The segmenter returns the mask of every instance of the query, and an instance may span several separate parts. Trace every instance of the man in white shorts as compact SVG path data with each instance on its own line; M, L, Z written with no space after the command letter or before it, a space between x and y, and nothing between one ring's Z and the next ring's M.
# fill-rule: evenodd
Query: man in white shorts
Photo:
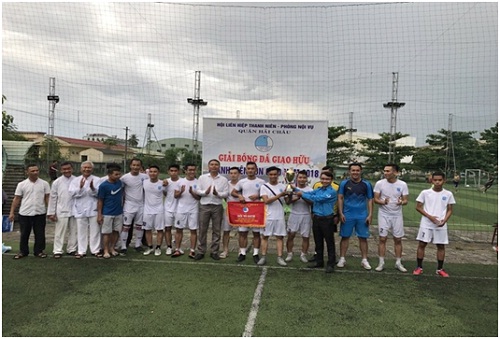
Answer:
M180 180L179 174L180 166L177 164L173 164L169 166L168 170L170 178L164 180L167 184L166 195L164 199L164 214L165 232L164 234L167 247L165 254L169 256L172 255L172 226L174 225L178 199L174 197L175 192L178 188L179 178ZM181 249L178 250L182 251Z
M199 201L200 197L195 193L198 187L198 181L196 178L196 164L187 164L184 169L186 174L185 178L180 179L178 185L178 189L175 190L174 196L178 201L177 210L175 216L175 224L176 232L175 236L176 248L171 257L177 257L181 255L181 250L183 234L183 230L187 227L190 231L190 250L189 257L194 259L197 239L197 234L199 219Z
M269 182L262 185L260 191L260 195L263 201L267 205L266 220L266 225L261 234L261 250L262 256L257 264L260 266L265 265L267 261L266 258L268 247L268 240L270 236L276 236L277 258L277 263L281 266L287 266L287 263L282 259L283 249L283 240L286 235L286 230L284 210L284 198L287 194L285 185L278 182L278 178L282 170L274 166L272 166L266 169L266 173L269 179Z
M132 224L134 224L135 238L135 248L138 253L144 251L141 245L144 232L142 228L143 222L144 197L143 188L143 181L149 179L148 175L144 173L141 173L142 165L142 161L136 158L130 159L130 172L120 177L124 187L123 223L123 227L120 235L121 239L119 242L121 247L120 252L121 255L125 255L127 251L127 241Z
M426 246L432 240L437 247L437 267L436 274L442 277L449 277L448 273L444 271L443 267L445 255L445 246L448 242L447 222L452 215L453 205L455 201L453 193L443 188L446 179L444 173L435 171L432 175L432 188L424 190L418 195L416 209L422 216L419 231L416 239L419 240L417 251L417 268L413 271L413 275L421 275L423 272L423 261Z
M233 227L229 223L229 219L227 213L224 213L223 223L222 227L223 235L223 239L222 243L223 247L223 252L218 256L222 259L227 258L229 254L229 247L230 233ZM229 192L232 192L239 180L240 176L240 169L236 166L230 168L229 173ZM230 193L226 200L228 202L237 202L239 199L231 194Z
M309 248L309 238L311 231L312 224L311 213L311 203L304 200L296 195L286 195L285 198L286 203L291 206L291 211L288 219L287 232L288 235L286 244L287 250L287 256L285 260L287 262L291 262L293 257L293 246L296 233L299 232L302 238L302 245L300 259L303 263L308 263L307 253ZM306 170L302 170L297 173L297 186L296 188L303 192L311 192L313 189L307 185L308 178Z
M239 181L231 194L235 197L237 197L242 204L248 201L260 201L260 188L265 182L264 180L257 177L257 164L254 162L247 162L246 167L246 173L247 177ZM246 253L248 242L248 233L251 228L253 235L253 259L255 263L258 263L259 259L260 239L260 229L252 227L239 227L239 255L237 259L238 262L243 262L246 258Z
M402 272L408 272L401 262L402 252L402 239L404 232L402 206L407 205L409 192L407 184L396 177L399 172L399 166L395 164L386 164L383 169L384 179L377 181L374 187L374 202L379 205L378 215L379 241L378 249L379 263L375 270L378 272L383 271L385 263L386 243L389 231L392 233L394 241L394 250L396 258L395 268Z
M166 183L159 179L159 167L155 165L150 165L148 173L150 179L143 181L144 195L144 203L143 228L145 230L145 234L148 247L143 254L148 255L153 252L153 245L152 236L153 228L157 233L157 244L154 250L155 256L161 256L161 246L163 238L164 222L163 197L166 190Z

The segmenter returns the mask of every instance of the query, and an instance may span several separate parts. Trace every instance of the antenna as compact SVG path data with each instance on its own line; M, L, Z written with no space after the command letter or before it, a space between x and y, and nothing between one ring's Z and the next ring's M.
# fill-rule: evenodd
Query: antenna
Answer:
M389 152L389 156L388 160L390 164L396 161L396 147L395 143L396 143L395 137L396 131L396 126L397 110L405 105L405 102L397 102L398 80L398 72L393 72L392 101L382 105L385 108L391 108L391 124L390 129Z

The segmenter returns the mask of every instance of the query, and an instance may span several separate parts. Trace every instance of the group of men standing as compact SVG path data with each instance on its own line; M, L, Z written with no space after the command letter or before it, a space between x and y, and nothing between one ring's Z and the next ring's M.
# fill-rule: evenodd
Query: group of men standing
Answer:
M185 177L180 178L180 165L171 165L168 169L169 179L159 179L159 166L152 165L143 173L141 159L131 159L129 172L122 176L121 167L115 163L107 166L107 176L100 178L93 175L93 165L89 160L81 163L81 175L75 178L71 162L62 163L59 170L62 175L52 182L52 187L38 176L38 167L34 165L27 166L28 179L18 184L9 217L13 221L15 209L20 205L19 218L21 229L20 251L13 259L19 259L29 254L28 239L33 228L35 235L34 255L45 258L45 218L55 222L54 259L62 256L64 239L68 233L66 252L80 259L86 256L88 247L92 256L109 258L127 253L130 229L134 229L136 238L135 249L147 255L161 256L164 239L166 246L165 255L177 257L184 253L181 247L184 229L189 229L190 239L189 257L201 261L207 252L214 261L229 257L229 236L232 229L224 212L223 201L237 201L241 202L260 201L267 205L265 227L238 227L238 263L246 260L249 232L252 232L253 261L259 266L266 265L269 237L276 237L277 263L282 266L293 260L293 246L296 232L302 236L300 260L305 263L313 261L311 268L325 268L326 273L334 273L334 267L346 267L346 256L350 238L355 231L359 241L362 268L371 270L368 260L368 240L373 214L373 203L378 204L379 260L376 271L384 271L387 236L393 234L396 261L395 268L402 272L407 272L401 261L402 251L401 239L404 235L402 207L408 204L408 185L397 177L400 168L395 163L384 166L384 179L379 180L373 188L369 181L362 178L362 166L358 163L349 164L349 177L338 185L333 180L331 168L324 167L319 182L312 188L307 185L307 171L298 171L296 183L289 190L278 180L282 170L274 166L266 168L267 182L257 177L257 163L247 162L245 169L246 177L241 180L239 167L231 167L228 179L220 174L220 162L214 158L208 162L208 173L196 178L196 165L188 164L184 167ZM452 193L442 188L445 178L443 173L433 173L433 188L422 191L417 199L417 211L423 215L418 235L417 267L412 274L418 275L423 272L422 263L426 245L431 241L437 245L438 267L437 274L444 277L449 275L442 269L444 258L444 245L448 243L446 226L455 202ZM340 258L337 263L334 236L340 221ZM315 253L313 259L307 259L311 229L314 237ZM292 205L289 219L285 219L285 204ZM208 248L207 235L210 224L212 229L212 241ZM144 231L147 245L145 251L141 246ZM153 245L153 231L156 231L156 246ZM325 243L327 252L326 266L324 260ZM174 242L171 228L175 229ZM286 259L282 254L286 247Z

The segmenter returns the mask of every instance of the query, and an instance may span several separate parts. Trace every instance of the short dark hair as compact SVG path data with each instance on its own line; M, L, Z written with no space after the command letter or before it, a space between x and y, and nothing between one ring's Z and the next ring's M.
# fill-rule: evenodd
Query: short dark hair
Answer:
M332 166L327 165L323 167L322 170L323 171L328 171L332 172L333 170Z
M139 161L142 167L142 163L143 164L141 159L137 158L132 158L129 162L129 166L131 165L133 161Z
M246 163L246 166L253 165L255 165L255 167L258 167L256 163L257 162L250 161Z
M121 166L119 164L113 163L109 163L111 164L107 164L106 169L107 167L107 172L108 174L112 174L115 171L121 171Z
M301 174L306 176L307 178L307 171L305 170L300 170L297 174L297 175L301 175Z
M27 164L25 167L25 170L27 170L31 167L38 167L38 165L34 163L29 163L31 164Z
M61 167L69 165L72 167L73 167L73 164L72 163L68 161L64 161L64 162L60 164L60 168Z
M327 176L328 177L333 180L333 173L325 171L326 172L322 172L320 176L323 175Z
M386 167L391 167L397 172L401 171L400 170L399 166L398 165L393 163L389 163L389 164L384 165L384 169Z
M193 163L189 163L184 165L184 170L187 170L188 167L195 167L196 169L197 165Z
M279 174L281 173L281 169L275 166L270 166L272 167L268 167L266 170L266 175L270 173L268 172L275 171L275 170L278 171L278 175Z
M229 171L234 170L236 170L241 174L240 168L236 166L234 166L230 168Z
M169 170L173 168L174 168L178 170L180 170L180 165L176 164L171 164L171 166L170 164L168 168Z
M149 169L154 168L158 170L159 172L160 170L160 169L158 165L152 164L154 165L151 165L148 167Z
M214 161L218 163L220 166L220 161L217 159L212 159L210 160L209 160L207 164L209 164Z
M362 170L362 166L361 163L354 162L354 163L349 164L348 169L350 170L352 166L356 166L360 167L361 171Z
M432 178L436 176L440 176L443 177L444 180L446 177L445 173L441 171L436 171L432 173Z

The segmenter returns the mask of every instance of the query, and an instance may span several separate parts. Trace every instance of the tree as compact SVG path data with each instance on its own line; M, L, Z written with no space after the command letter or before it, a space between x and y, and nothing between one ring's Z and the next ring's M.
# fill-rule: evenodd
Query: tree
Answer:
M128 145L131 147L137 147L139 144L139 140L136 134L131 134L128 140Z
M365 167L370 170L373 171L381 170L388 161L389 147L389 143L391 140L391 134L386 132L379 134L380 138L378 139L364 139L357 141L361 144L365 146L365 148L358 152L358 156L368 158L365 162ZM401 160L405 157L413 155L415 148L412 146L398 146L396 145L394 150L395 152L394 163L399 164ZM403 134L397 131L394 136L394 140L396 140L396 144L399 139L409 136L408 134Z
M27 139L25 138L20 134L16 131L16 127L14 123L14 118L13 116L8 114L5 110L2 110L2 140L26 141ZM2 95L2 106L6 100L6 96Z
M178 164L182 166L188 163L192 163L197 165L199 167L201 163L201 156L185 148L172 148L165 151L165 157L168 167L172 164Z
M333 126L328 128L327 156L327 165L334 167L342 164L351 162L352 159L355 154L354 149L354 142L352 143L347 140L343 141L337 141L338 138L348 132L346 126Z
M117 145L117 141L115 137L111 137L106 139L102 142L102 143L106 145L109 149L109 147Z
M498 171L498 121L492 128L487 129L480 133L482 143L480 143L480 147L482 151L482 162L485 170L491 173Z

